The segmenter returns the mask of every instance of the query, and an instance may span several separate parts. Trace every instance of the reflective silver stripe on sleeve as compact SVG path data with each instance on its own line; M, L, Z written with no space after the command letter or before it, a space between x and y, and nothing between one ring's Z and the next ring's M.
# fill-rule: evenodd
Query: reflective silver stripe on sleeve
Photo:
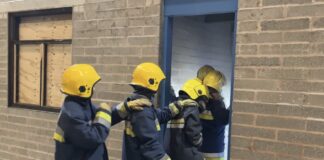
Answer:
M99 123L103 125L108 128L112 127L111 126L111 124L109 122L102 118L99 117L97 118L92 122L97 123Z
M57 125L56 130L53 136L53 139L59 142L64 143L65 141L64 135L64 131L58 126Z
M213 120L214 118L211 111L207 110L204 111L198 116L202 119L207 120Z
M96 114L95 119L93 122L94 123L98 123L103 125L108 128L110 128L111 124L111 118L110 114L107 113L102 111L98 111Z
M184 124L174 124L168 123L167 126L167 128L180 128L180 129L184 128Z
M179 118L181 119L175 119L168 122L167 127L168 128L184 128L185 122L184 118Z

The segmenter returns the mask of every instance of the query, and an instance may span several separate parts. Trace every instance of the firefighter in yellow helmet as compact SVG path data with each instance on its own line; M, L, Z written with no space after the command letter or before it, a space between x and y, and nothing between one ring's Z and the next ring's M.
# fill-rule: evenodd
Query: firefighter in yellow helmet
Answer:
M195 101L197 103L194 103L189 106L185 106L182 113L175 117L175 118L168 122L166 131L165 136L165 147L172 160L204 160L203 156L198 150L202 143L202 128L199 116L200 111L203 110L208 102L208 90L206 86L202 84L202 81L197 78L186 81L179 92L179 99L184 100L190 99Z
M173 117L177 115L182 111L182 107L189 104L193 103L192 99L191 101L179 101L172 103L167 107L161 108L156 108L152 105L145 107L142 111L136 112L131 112L127 117L125 123L124 141L123 160L146 160L144 159L153 160L166 160L170 158L166 153L162 145L159 140L160 123L167 123ZM153 101L154 97L158 90L161 81L165 79L165 75L159 66L153 63L141 63L134 69L131 85L134 89L133 93L125 102L138 99L143 98Z
M201 80L202 81L203 81L207 74L211 71L215 71L215 69L211 66L209 65L205 65L200 68L199 69L197 72L197 78Z
M200 150L203 154L206 160L224 160L224 147L225 131L225 127L229 121L230 110L226 109L221 92L222 88L225 84L226 80L224 75L220 71L214 70L208 73L203 79L203 84L208 88L209 92L209 100L205 111L200 114L200 116L203 128L202 135L203 133L203 141Z
M96 71L91 65L85 64L76 64L67 68L63 73L61 86L61 92L67 95L64 101L58 121L56 130L53 137L56 143L55 160L107 160L108 156L105 144L105 141L109 133L110 127L112 125L112 119L116 119L112 115L118 116L117 119L121 119L119 115L127 114L124 103L120 105L112 110L111 107L106 104L101 104L99 108L94 105L91 101L91 98L94 92L93 88L98 81L100 81L100 77ZM131 109L139 109L135 107L151 104L146 100L140 99L140 100L128 102L126 105Z

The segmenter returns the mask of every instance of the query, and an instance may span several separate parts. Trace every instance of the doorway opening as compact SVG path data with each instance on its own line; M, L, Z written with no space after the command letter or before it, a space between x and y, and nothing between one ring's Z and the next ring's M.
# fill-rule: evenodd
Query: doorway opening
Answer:
M224 98L224 102L227 108L230 107L232 99L232 87L234 63L234 45L235 17L235 13L228 13L224 14L214 14L194 16L179 16L170 18L171 33L170 54L169 60L171 61L170 68L171 73L170 76L170 86L174 89L176 96L182 85L189 79L196 77L198 69L204 65L210 65L224 74L226 78L226 84L223 88L221 93ZM225 142L224 156L225 160L228 159L229 129L227 124L225 131L225 135L224 144Z

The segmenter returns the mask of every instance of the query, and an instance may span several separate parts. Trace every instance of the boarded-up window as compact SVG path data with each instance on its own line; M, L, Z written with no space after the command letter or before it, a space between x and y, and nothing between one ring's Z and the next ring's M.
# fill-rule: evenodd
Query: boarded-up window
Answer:
M66 67L67 67L72 64L71 63L71 45L67 44L54 44L48 46L48 53L47 74L47 80L46 78L47 84L47 89L46 104L50 106L59 106L61 105L64 98L64 96L62 93L58 92L60 89L61 76Z
M31 17L27 17L21 18L19 28L19 40L49 40L58 39L56 40L65 39L71 39L72 35L72 23L71 19L72 19L71 14L63 14L63 15L41 16Z
M32 44L34 45L22 45L20 46L19 59L18 61L19 65L18 73L19 77L18 81L19 93L18 91L19 98L19 102L22 103L34 104L36 105L40 104L40 82L41 70L40 70L42 59L42 52L41 45L36 45Z
M13 81L11 87L13 91L12 93L12 105L49 108L52 107L61 107L62 103L64 99L64 95L60 91L60 84L62 74L67 67L71 65L72 50L71 46L72 32L72 16L71 9L63 9L64 13L53 14L53 10L48 12L44 11L44 14L39 14L40 16L27 13L28 14L22 14L12 15L10 22L13 32L10 37L10 42L11 50L13 55L10 55L11 63L13 67L11 75Z

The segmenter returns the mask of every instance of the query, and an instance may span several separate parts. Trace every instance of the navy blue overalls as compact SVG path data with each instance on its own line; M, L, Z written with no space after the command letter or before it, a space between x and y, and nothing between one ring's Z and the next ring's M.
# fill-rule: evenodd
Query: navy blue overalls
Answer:
M58 125L54 137L56 145L55 160L108 160L108 155L107 150L105 144L106 139L109 134L110 122L104 119L110 116L109 112L102 111L92 104L90 99L85 99L77 97L67 96L62 107L58 122ZM112 115L114 116L113 123L119 123L122 119L118 115L115 108Z
M203 136L203 142L201 147L200 150L204 155L204 157L216 158L220 158L224 156L224 146L225 132L225 128L228 123L229 119L229 110L226 109L223 100L214 100L210 99L207 106L207 109L203 112L200 115L201 120L203 128L202 132Z
M165 142L165 147L167 152L172 160L203 160L203 156L198 150L202 143L202 128L199 116L199 110L198 104L193 106L184 106L183 112L168 122L164 140Z
M169 158L159 140L160 123L167 123L172 117L172 112L169 108L157 109L153 105L150 107L145 107L143 111L135 112L131 112L128 116L125 121L124 144L123 156L123 160L163 160ZM151 95L146 95L140 92L136 92L127 99L129 100L133 100L141 98L146 98L152 100Z

